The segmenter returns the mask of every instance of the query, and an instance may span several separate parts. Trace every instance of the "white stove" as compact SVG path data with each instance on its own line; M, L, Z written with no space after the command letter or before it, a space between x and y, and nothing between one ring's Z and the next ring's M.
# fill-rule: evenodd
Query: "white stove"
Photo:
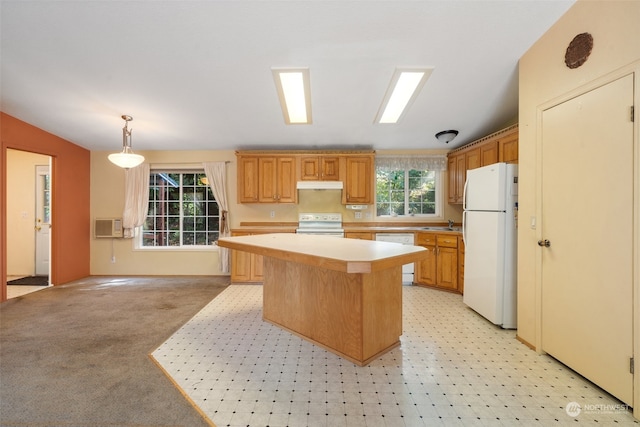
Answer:
M295 232L299 234L332 236L339 237L344 237L344 230L342 227L342 214L338 213L299 213L299 225Z

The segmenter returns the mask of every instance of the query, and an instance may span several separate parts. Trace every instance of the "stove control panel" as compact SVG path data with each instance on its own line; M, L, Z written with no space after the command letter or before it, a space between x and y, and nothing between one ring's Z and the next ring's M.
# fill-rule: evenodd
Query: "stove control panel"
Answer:
M342 223L342 214L338 213L300 213L299 216L299 222L335 222Z

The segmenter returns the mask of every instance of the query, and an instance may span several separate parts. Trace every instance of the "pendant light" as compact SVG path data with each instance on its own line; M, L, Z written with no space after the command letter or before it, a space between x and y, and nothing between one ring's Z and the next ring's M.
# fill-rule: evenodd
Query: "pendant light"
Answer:
M131 146L131 136L132 130L128 128L128 122L133 120L132 116L122 115L122 119L125 120L125 125L123 129L123 147L122 152L111 154L107 157L111 162L120 167L126 169L134 167L144 162L144 156L133 153Z

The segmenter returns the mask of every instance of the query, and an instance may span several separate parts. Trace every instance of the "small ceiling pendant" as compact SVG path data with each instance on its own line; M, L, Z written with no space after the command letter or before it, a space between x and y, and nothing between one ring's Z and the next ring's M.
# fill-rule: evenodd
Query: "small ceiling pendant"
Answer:
M593 48L593 37L587 32L576 35L570 43L566 50L565 57L565 63L568 68L573 69L580 67L586 62Z
M131 139L132 129L128 129L128 123L134 119L128 115L122 115L121 118L126 121L123 130L123 148L121 152L108 155L109 160L116 165L122 168L128 169L139 165L144 162L144 157L134 153L131 147Z

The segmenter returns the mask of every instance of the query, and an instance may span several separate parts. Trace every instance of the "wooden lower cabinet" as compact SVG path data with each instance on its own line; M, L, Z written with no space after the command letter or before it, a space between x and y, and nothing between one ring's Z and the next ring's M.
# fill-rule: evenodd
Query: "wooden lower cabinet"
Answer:
M345 238L359 239L368 240L375 240L374 238L374 234L371 232L345 232Z
M464 292L464 271L465 249L465 245L462 236L458 236L458 290L462 295Z
M416 245L422 246L429 252L429 256L424 260L416 264L414 279L414 284L425 286L434 287L449 291L458 292L458 236L450 234L424 233L416 233Z
M264 278L263 267L263 256L246 252L234 250L231 250L231 282L235 283L242 282L263 282ZM232 232L232 236L243 236L255 234L265 234L262 233Z

